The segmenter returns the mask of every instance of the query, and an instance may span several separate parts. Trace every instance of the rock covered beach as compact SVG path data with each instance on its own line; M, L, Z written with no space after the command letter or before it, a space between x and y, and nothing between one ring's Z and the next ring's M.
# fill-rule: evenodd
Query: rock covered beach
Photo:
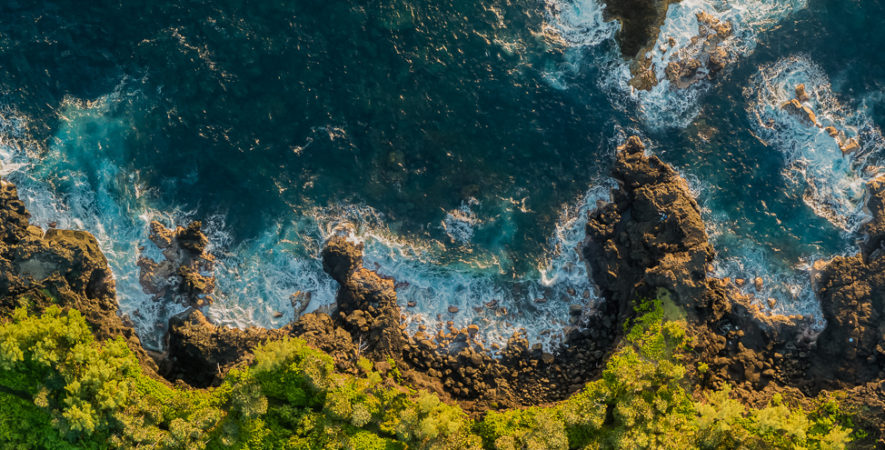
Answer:
M618 148L612 176L618 183L611 202L598 208L589 219L583 253L606 302L597 314L574 321L562 346L549 353L517 333L497 354L475 340L477 326L407 334L396 296L395 283L362 266L362 246L343 237L333 237L323 249L323 267L340 285L334 312L305 314L282 329L236 329L212 325L197 307L211 294L212 281L192 268L196 261L211 261L197 224L175 231L156 228L153 232L169 251L165 263L142 263L147 268L176 264L180 269L163 268L178 290L154 289L162 301L188 302L195 307L170 322L163 354L145 352L130 324L117 314L113 279L95 240L85 231L43 230L29 224L28 215L12 184L4 181L0 193L0 308L6 318L26 298L37 311L53 304L80 310L100 340L123 337L148 373L197 388L216 385L230 369L249 362L252 350L261 343L294 335L332 356L339 370L355 372L358 358L369 358L381 370L396 368L408 385L429 390L479 416L488 409L546 404L565 399L599 376L608 356L617 348L638 299L664 296L672 300L687 320L694 363L689 365L691 380L700 387L717 388L728 382L743 402L762 405L777 393L804 402L824 390L837 391L857 415L858 424L881 441L885 398L885 331L881 325L885 307L885 192L881 179L870 184L867 206L874 218L863 227L865 241L858 255L817 263L813 282L828 325L819 335L811 331L811 317L766 315L731 280L712 277L708 269L715 257L697 204L681 175L655 156L648 156L640 139L633 136ZM158 285L147 271L143 275L146 287Z

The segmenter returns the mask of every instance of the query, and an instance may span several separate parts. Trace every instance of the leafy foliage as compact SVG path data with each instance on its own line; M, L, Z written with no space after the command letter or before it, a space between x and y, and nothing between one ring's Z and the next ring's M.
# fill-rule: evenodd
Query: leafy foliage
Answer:
M236 448L247 449L322 448L379 449L428 448L568 449L573 448L842 448L851 437L850 421L834 401L824 401L811 413L776 398L765 408L749 409L731 397L728 389L704 394L704 401L695 401L686 388L682 351L688 338L683 323L666 319L661 300L642 303L635 319L627 328L623 345L611 356L602 376L570 399L553 406L490 412L480 421L471 421L460 408L443 403L433 393L414 392L400 383L397 369L384 378L367 359L359 361L359 376L337 372L331 357L294 338L270 342L257 349L252 365L230 372L221 386L208 390L177 389L143 374L137 360L122 340L97 343L79 312L50 307L38 318L18 309L11 320L0 325L0 438L0 448Z
M685 367L680 360L688 339L683 322L664 319L666 308L660 299L639 304L636 320L625 326L626 335L622 347L611 356L600 379L587 384L583 391L552 407L489 413L477 428L486 447L501 449L531 448L759 448L843 448L850 439L849 422L835 403L829 402L810 414L800 408L790 408L777 397L765 409L751 409L729 397L729 389L708 393L704 402L695 402L685 388Z

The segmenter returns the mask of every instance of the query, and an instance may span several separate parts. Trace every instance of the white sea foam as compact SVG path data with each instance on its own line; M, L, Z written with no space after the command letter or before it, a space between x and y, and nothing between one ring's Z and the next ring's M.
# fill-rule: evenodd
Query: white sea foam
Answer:
M877 164L881 158L883 139L864 108L852 109L841 103L832 91L830 81L821 68L804 56L795 56L761 67L744 92L748 102L748 116L757 137L784 157L783 175L802 195L803 201L816 213L847 234L854 231L869 217L864 209L865 183L882 172ZM854 253L858 250L850 243L833 254L812 254L798 261L787 261L768 243L763 244L735 234L727 227L728 218L716 216L708 211L711 238L716 248L725 250L717 259L714 272L718 277L741 278L747 280L741 290L751 296L764 311L781 314L797 314L815 317L814 329L821 330L825 325L813 288L812 278L814 261ZM784 109L783 104L797 97L796 87L803 83L809 98L800 104L809 107L815 115L815 125L799 114ZM838 143L856 139L860 147L845 156ZM825 128L832 126L842 134L836 137L830 135ZM754 282L757 277L762 280L762 289L757 289Z
M478 205L478 200L471 198L463 202L459 208L447 212L441 226L453 243L464 244L469 243L474 234L474 227L477 223L478 219L471 207Z
M126 172L112 163L110 155L119 150L120 140L130 125L126 120L110 113L114 103L127 100L124 93L118 91L94 101L86 102L67 99L62 106L60 126L56 135L45 150L27 144L24 129L27 121L20 117L2 116L0 151L4 175L17 185L19 194L32 216L32 223L45 228L54 221L59 228L86 230L96 236L114 274L121 312L131 317L146 346L158 348L166 319L182 309L176 305L161 305L150 301L139 285L137 262L139 246L147 241L148 222L168 216L146 206L145 201L148 190L140 183L138 172ZM82 170L84 165L90 167L89 171Z
M727 253L719 253L714 263L713 275L719 278L730 278L741 292L749 296L752 303L768 314L799 315L813 318L812 327L818 331L823 329L825 325L819 303L812 288L812 276L811 269L815 258L810 258L790 263L786 261L775 252L771 246L764 245L733 233L726 225L728 221L723 218L706 218L710 239L716 249L727 249ZM737 286L737 280L743 280L743 286ZM757 286L757 278L762 281L761 286Z
M338 284L323 271L320 254L324 240L324 233L310 217L300 222L275 224L253 239L237 243L230 238L220 217L214 217L206 223L205 230L210 239L210 252L217 257L215 267L216 283L215 302L206 309L208 317L216 324L239 327L258 326L273 328L282 326L297 318L290 298L297 292L310 297L302 312L307 313L319 310L329 311L335 300Z
M720 44L735 58L744 58L755 50L759 34L771 28L790 14L806 6L806 0L746 0L734 1L712 0L685 0L670 5L665 22L661 29L655 44L647 54L653 65L658 84L648 91L632 89L629 85L630 75L624 64L617 75L620 88L639 103L641 116L652 128L679 127L687 126L698 114L698 99L712 86L709 80L701 80L683 89L674 88L666 77L665 70L672 57L681 53L691 54L692 40L698 33L699 22L696 15L701 12L707 13L722 22L729 22L733 33ZM670 45L670 38L675 45Z
M529 339L549 346L559 341L568 322L570 305L581 305L589 315L599 300L579 251L589 210L608 195L612 184L605 182L590 189L585 196L565 208L549 241L549 249L536 273L515 280L503 274L506 263L490 252L470 252L468 260L450 262L443 242L407 239L390 232L382 216L367 206L341 205L295 211L292 221L280 221L253 239L235 243L221 217L202 218L212 253L217 256L215 302L204 310L215 323L234 326L281 326L295 318L290 298L295 292L309 293L311 299L304 312L332 308L338 284L323 272L319 253L323 244L332 234L346 234L365 243L365 265L397 280L399 297L413 332L422 324L434 330L452 319L459 328L474 323L482 326L485 342L502 344L515 332L524 328ZM121 313L130 317L146 346L159 349L167 318L184 310L182 305L156 303L139 286L137 261L140 256L160 257L148 236L150 220L159 220L168 226L182 225L197 217L190 211L161 212L155 207L156 191L142 183L138 172L124 170L112 162L121 158L126 134L136 126L119 107L136 100L137 94L122 89L90 102L68 99L64 104L60 129L47 148L26 145L27 121L11 113L0 114L0 170L16 184L36 225L88 230L96 236L115 276ZM471 246L471 233L460 222L476 225L482 222L473 209L477 202L468 200L455 214L450 211L442 221L460 246ZM523 208L518 201L511 201L513 210ZM449 306L458 306L458 314L448 312ZM411 300L417 304L415 308L406 307ZM484 306L494 300L496 308Z
M638 106L638 114L649 127L656 129L687 126L699 113L699 99L713 84L705 77L682 89L671 85L665 73L668 63L677 56L694 55L698 46L693 41L699 30L697 13L704 12L723 22L730 23L734 32L719 45L727 50L733 59L746 57L754 51L759 34L769 30L791 14L806 7L808 0L683 0L670 5L654 45L643 55L651 61L656 85L649 90L640 90L631 86L630 61L623 60L614 50L610 53L597 55L592 63L603 68L598 84L611 94L613 103L620 105L625 104L625 99ZM595 46L608 39L612 39L618 26L602 21L602 5L592 0L547 0L549 30L559 35L566 44L579 49ZM554 87L565 88L560 76L554 76L558 71L579 67L571 62L562 68L548 71ZM701 69L700 75L706 75L705 69Z
M530 341L542 343L547 348L561 341L568 323L570 305L580 305L586 314L592 314L599 301L597 291L590 279L579 248L582 241L589 211L595 208L598 201L608 199L612 184L605 181L590 188L580 200L564 209L548 242L548 250L536 274L527 274L517 279L506 279L501 272L500 262L493 258L477 263L467 260L452 264L441 263L439 247L400 239L381 228L355 227L355 232L366 244L365 266L397 281L398 298L406 313L410 330L415 331L422 325L432 332L443 327L446 321L453 321L455 327L462 328L470 324L479 324L481 336L486 342L502 344L515 332L523 330ZM457 313L449 313L450 305L459 308ZM413 301L415 308L406 306Z
M832 92L828 78L821 68L803 56L782 59L773 64L762 67L745 90L750 106L748 113L755 133L770 146L783 154L785 162L784 177L798 187L804 189L803 200L817 214L845 231L856 231L860 224L870 218L864 209L865 184L882 173L880 163L885 142L881 134L865 111L852 109L841 103ZM803 83L810 99L802 103L816 114L817 125L813 125L781 107L796 96L795 87ZM859 148L845 155L839 147L852 140L859 144ZM834 138L827 132L826 127L834 127L840 134Z
M604 20L603 12L604 6L597 0L548 0L546 4L546 22L545 31L562 39L567 45L576 46L595 46L613 37L619 26L617 22Z
M323 273L319 257L322 243L333 235L344 235L364 245L364 266L396 281L396 290L411 333L423 326L431 332L443 328L449 319L459 328L472 324L480 325L482 341L502 345L515 332L522 330L529 339L549 347L560 341L569 322L569 307L574 304L581 305L586 315L592 314L599 300L579 251L589 213L600 200L607 199L613 185L608 181L591 188L577 203L564 209L549 242L549 249L537 273L510 280L503 275L501 257L471 253L469 257L453 262L447 255L446 244L438 241L406 238L390 231L382 214L365 205L342 204L303 211L301 221L270 229L259 239L232 246L216 229L224 228L210 222L207 231L222 248L214 251L219 257L217 268L219 287L218 299L208 309L210 318L217 322L241 327L252 324L271 326L286 323L292 316L270 319L272 311L289 311L288 297L293 291L312 292L311 310L333 304L337 285ZM458 234L457 246L471 246L466 234ZM457 211L476 205L476 201L467 201ZM474 222L480 222L472 209L469 214ZM458 313L449 313L450 305L458 308Z

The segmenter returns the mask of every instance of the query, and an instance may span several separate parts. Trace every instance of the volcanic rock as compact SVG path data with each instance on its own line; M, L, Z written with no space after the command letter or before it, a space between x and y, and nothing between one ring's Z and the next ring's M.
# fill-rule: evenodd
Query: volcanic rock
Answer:
M675 293L680 304L693 311L703 308L707 264L711 262L714 254L709 244L698 206L684 180L671 168L655 156L645 156L643 143L635 136L617 149L617 160L612 173L620 188L612 192L613 201L592 213L587 226L587 237L584 244L584 255L611 311L616 311L617 323L632 315L634 299L653 296L657 288L663 287Z
M172 230L155 221L150 223L150 239L162 252L164 260L159 262L147 257L140 257L137 263L140 269L140 280L143 290L147 293L152 294L155 301L174 302L193 307L198 307L211 303L212 299L210 295L215 289L215 280L212 274L214 267L214 257L208 253L208 238L201 232L201 222L195 221L184 227L178 227Z
M0 180L0 316L9 317L15 308L27 307L30 313L37 313L51 305L79 310L99 341L122 337L136 356L147 373L154 373L157 367L145 350L131 325L118 314L115 285L112 273L95 237L87 232L51 228L45 232L38 227L30 224L30 217L13 184L5 180Z

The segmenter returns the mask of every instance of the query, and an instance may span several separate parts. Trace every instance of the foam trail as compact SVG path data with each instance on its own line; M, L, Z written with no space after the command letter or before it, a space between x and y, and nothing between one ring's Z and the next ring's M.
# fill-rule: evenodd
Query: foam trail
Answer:
M325 238L317 223L310 216L297 223L278 223L266 230L257 238L239 243L234 243L225 232L223 221L217 217L207 222L206 233L210 239L210 252L217 257L215 268L216 282L215 302L207 308L207 315L214 323L242 328L255 325L270 328L280 327L298 318L291 299L296 292L309 296L310 300L300 312L307 313L319 310L328 311L334 303L339 285L323 271L320 254Z
M433 240L410 240L390 232L382 216L367 206L341 205L297 209L290 218L271 226L253 240L233 242L221 215L204 219L204 229L210 240L210 252L217 256L215 302L203 310L216 323L240 327L256 325L275 328L297 318L290 298L296 292L311 295L303 312L332 309L338 286L322 269L320 254L323 243L334 234L347 233L366 244L364 265L397 280L399 297L413 332L423 325L435 330L451 319L458 328L473 323L481 326L486 343L504 344L514 332L524 329L528 338L549 347L562 339L572 305L579 305L585 314L592 314L599 299L579 252L589 211L609 195L612 184L608 181L599 183L563 211L536 271L516 279L504 269L510 266L505 253L473 251L473 228L487 226L508 228L513 222L506 217L522 207L518 201L502 199L501 221L484 223L473 208L479 204L473 199L441 218L440 224L461 250L447 248L445 243ZM122 85L114 92L93 101L65 100L59 130L46 149L27 145L27 121L11 113L0 114L0 171L16 184L36 224L45 227L52 221L62 228L87 230L96 236L115 276L120 313L131 318L146 347L160 349L168 318L183 311L185 306L155 302L141 290L136 262L140 256L158 257L158 251L148 238L150 221L157 220L171 227L194 219L193 212L177 210L164 213L157 209L156 192L141 181L137 170L126 170L113 162L124 158L126 134L138 127L129 109L143 99L137 91L127 91ZM466 257L452 262L452 252ZM459 307L459 313L450 314L449 306Z
M546 24L544 30L548 35L558 37L567 45L585 47L598 45L613 37L619 26L615 21L605 22L603 13L604 7L598 0L547 0L546 5Z
M866 183L883 171L875 164L882 158L883 138L864 109L853 110L840 103L832 91L829 79L821 68L804 56L795 56L761 67L743 93L748 101L748 115L756 136L766 144L782 154L784 159L783 176L794 188L804 192L802 198L812 211L849 235L869 218L864 206ZM726 216L709 219L711 239L717 249L723 250L717 259L714 272L716 276L747 280L741 290L752 297L763 310L780 314L797 314L816 317L814 327L819 330L825 326L817 299L812 288L813 262L839 255L854 254L857 250L850 243L834 254L812 254L799 261L786 261L772 250L773 244L756 242L746 237L739 237L728 229ZM800 97L796 87L802 83L807 96L799 104L813 112L785 109L784 104ZM858 143L857 148L845 155L840 147L852 140ZM756 277L762 281L761 290L753 283Z
M474 233L474 226L477 222L477 218L475 213L471 208L479 203L477 200L471 197L458 208L448 212L447 213L442 225L444 230L452 242L464 245L468 243L473 237Z
M279 326L291 320L292 316L272 317L274 311L291 311L288 298L293 291L311 292L312 300L307 311L320 308L328 310L334 303L338 285L323 273L319 254L323 243L333 235L344 235L364 245L364 266L396 280L398 297L411 332L417 332L421 326L433 333L451 319L459 329L473 323L480 326L480 339L487 343L503 345L513 333L522 330L532 342L539 342L548 348L561 340L569 319L569 307L574 304L581 305L585 314L592 314L599 299L578 249L584 237L588 212L596 207L597 201L607 199L613 184L607 181L591 188L576 204L564 209L549 242L549 250L536 274L528 274L516 280L503 276L501 257L494 255L472 255L466 259L451 262L446 244L438 241L408 239L389 231L383 215L369 206L342 204L304 210L297 221L276 226L255 240L233 245L224 235L222 222L210 220L206 228L218 259L216 270L219 285L216 301L207 310L214 322L243 327L248 325ZM469 238L473 234L463 229L464 223L456 218L466 214L471 218L469 226L481 226L481 221L470 208L479 203L471 199L455 210L458 214L447 213L440 226L451 234L454 220L458 233L451 238L458 247L470 246ZM459 308L457 313L449 313L450 305Z
M651 62L657 84L648 91L633 89L629 86L629 70L623 64L618 74L618 86L640 104L640 116L653 128L686 127L699 113L698 99L713 85L708 79L701 79L685 88L676 88L664 72L671 61L688 57L700 58L692 40L698 35L699 25L697 14L701 12L708 14L723 23L731 23L733 33L719 45L730 55L729 61L746 57L755 50L759 34L766 31L791 14L807 6L806 0L748 0L732 1L710 0L685 0L671 5L654 46L646 55Z
M845 231L853 232L870 217L864 208L865 184L883 172L876 164L881 160L885 141L867 113L862 110L851 110L839 102L832 92L829 80L820 67L803 56L780 59L773 64L762 67L745 90L750 105L748 113L755 133L784 156L785 164L784 177L795 185L804 189L803 200L817 214ZM788 111L781 106L796 97L796 87L803 83L809 99L801 104L809 107L816 117L817 124L810 124L806 116ZM858 143L858 148L844 154L839 145L846 146L850 142Z

